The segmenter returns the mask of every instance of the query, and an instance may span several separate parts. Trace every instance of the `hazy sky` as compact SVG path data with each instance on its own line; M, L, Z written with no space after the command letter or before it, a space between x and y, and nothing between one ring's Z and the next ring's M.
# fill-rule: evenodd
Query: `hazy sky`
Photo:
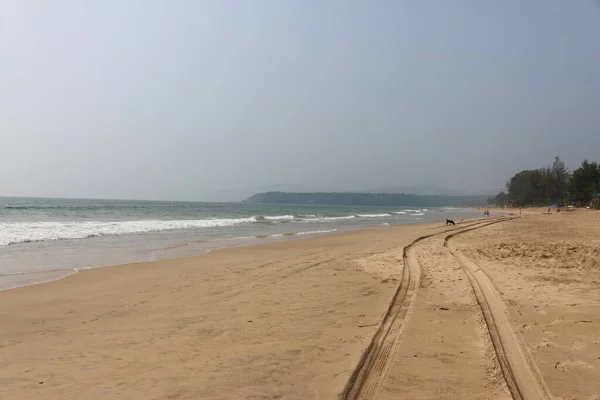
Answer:
M230 188L266 187L283 183L345 190L422 183L467 190L502 188L507 178L519 170L548 164L559 154L572 169L584 158L600 160L600 3L594 0L312 1L246 1L0 0L0 195L71 197L172 199L214 199Z

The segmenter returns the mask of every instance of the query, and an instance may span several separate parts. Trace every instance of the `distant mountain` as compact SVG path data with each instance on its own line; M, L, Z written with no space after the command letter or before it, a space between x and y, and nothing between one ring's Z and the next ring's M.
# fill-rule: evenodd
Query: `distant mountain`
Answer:
M329 193L333 192L340 193L378 193L401 194L428 195L457 196L492 196L497 194L501 190L482 190L475 192L470 192L446 188L435 185L418 184L408 185L398 185L357 190L319 185L276 184L269 185L258 185L218 191L206 196L205 200L220 201L237 201L251 196L256 193L280 192L291 193Z
M273 191L290 192L319 192L332 191L332 188L318 185L305 185L283 184L272 184L270 185L258 185L235 188L215 191L207 196L205 196L206 200L215 201L233 201L237 202L256 193Z
M257 193L242 202L247 203L278 204L290 204L349 205L382 206L400 206L423 207L458 206L477 206L486 204L487 196L455 196L433 195L397 194L383 193L328 193L324 192L302 193L276 192Z

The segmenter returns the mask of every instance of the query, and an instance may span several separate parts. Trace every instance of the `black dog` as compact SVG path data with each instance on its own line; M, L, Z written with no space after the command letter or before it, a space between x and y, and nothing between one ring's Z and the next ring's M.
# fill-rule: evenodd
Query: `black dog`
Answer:
M444 225L448 226L451 225L455 225L455 222L453 220L447 219L446 220L446 224Z

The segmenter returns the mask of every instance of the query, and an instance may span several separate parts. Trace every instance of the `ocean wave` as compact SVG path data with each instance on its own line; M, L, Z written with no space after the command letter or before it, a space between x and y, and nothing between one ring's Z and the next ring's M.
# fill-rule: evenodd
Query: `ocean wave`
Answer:
M233 237L228 240L261 239L269 239L285 237L300 236L312 235L321 234L332 233L337 231L337 227L333 229L323 230L308 231L292 232L281 233L266 235L259 235L247 237Z
M392 212L392 214L401 215L405 215L408 213L405 211L394 211L396 212Z
M295 217L292 215L269 216L268 216L264 216L260 215L255 217L255 222L259 223L272 224L279 224L283 222L287 222L294 221Z
M222 219L190 220L148 220L108 222L98 221L56 222L16 222L0 223L0 245L5 245L54 240L83 239L98 236L107 236L154 232L181 229L224 227L256 222L255 216L248 218Z
M362 218L375 218L390 217L391 215L387 213L383 213L385 214L358 214L355 216Z
M353 215L349 215L347 216L327 217L306 218L300 220L303 222L329 222L347 220L356 218L357 217Z
M297 232L296 235L309 235L320 234L331 233L337 231L337 229L331 229L329 230L321 230L311 231L301 232Z
M255 237L253 236L241 236L237 237L232 237L213 239L209 241L218 241L222 240L226 241L245 240L255 239Z
M293 220L295 217L292 215L281 215L277 216L264 216L265 219L271 221L278 221Z
M14 205L8 204L1 208L8 210L49 210L53 211L55 210L78 211L120 210L125 209L146 209L157 206L153 203L143 204L134 204L130 203L114 204L109 204L101 203L99 204L59 204L37 205ZM186 203L182 203L184 207Z
M421 212L418 212L410 214L410 216L424 216L425 214Z

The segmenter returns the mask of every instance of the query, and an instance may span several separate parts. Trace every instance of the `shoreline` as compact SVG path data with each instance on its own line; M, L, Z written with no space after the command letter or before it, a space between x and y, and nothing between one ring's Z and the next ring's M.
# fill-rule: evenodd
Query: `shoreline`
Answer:
M336 232L337 229L331 232L320 232L303 237L303 235L286 235L258 237L252 239L262 241L255 243L249 242L236 245L218 247L201 250L198 254L194 254L176 257L159 258L154 260L146 260L113 264L79 267L52 269L40 271L10 273L0 274L0 279L8 277L12 277L29 275L50 274L61 271L70 273L63 276L52 278L38 282L33 282L6 288L0 287L0 293L6 291L12 290L24 287L33 286L44 284L67 278L82 271L100 268L115 267L144 263L154 263L169 260L174 260L195 257L199 257L218 250L238 248L253 246L259 246L276 243L282 243L287 241L302 240L324 236L347 233L376 228L380 227L366 227L361 229ZM216 239L215 241L227 241L232 239ZM250 239L248 238L233 238L236 239Z
M304 240L326 236L335 235L339 235L373 229L394 228L417 225L434 224L430 221L422 220L423 221L391 226L387 225L369 226L339 230L337 227L329 231L318 231L310 234L298 233L293 235L287 234L279 234L249 238L233 238L238 239L256 240L258 242L246 242L238 244L229 245L223 244L217 247L201 249L199 253L180 256L168 256L164 258L158 258L154 260L144 260L112 264L77 267L53 268L48 270L0 274L0 279L10 280L12 278L30 276L51 275L48 277L41 278L41 281L35 280L22 283L0 285L0 292L3 292L29 286L35 286L50 283L59 280L64 279L77 274L81 271L100 268L115 267L133 264L158 262L166 260L174 260L192 257L198 257L219 250L234 248L239 248L289 242L290 241ZM216 242L230 243L231 238L219 238L207 242ZM52 277L54 274L63 270L64 275ZM463 220L473 220L481 217L471 217ZM475 209L466 209L473 211Z
M51 283L60 280L68 278L83 271L101 268L112 268L147 263L158 263L164 261L171 261L199 257L220 250L232 249L281 243L298 240L307 240L319 237L340 234L338 235L372 229L386 228L385 225L380 227L367 227L360 229L340 232L320 233L306 237L299 235L284 235L276 237L260 237L255 239L267 241L267 242L250 243L228 246L218 247L204 250L200 253L178 257L169 257L146 261L138 261L126 263L93 266L87 267L78 267L59 269L52 269L43 271L23 272L0 274L0 278L29 275L50 274L56 272L70 272L66 275L37 282L33 282L8 288L0 288L0 293L21 288Z
M0 278L11 276L32 275L44 274L63 271L69 273L63 276L52 278L39 282L34 282L4 289L0 289L0 293L32 286L47 284L74 276L84 271L102 268L114 268L132 266L140 264L152 264L201 257L214 252L232 249L273 245L290 242L308 240L329 236L342 235L349 234L371 230L381 229L398 228L416 225L424 225L433 224L430 222L393 226L374 226L351 230L321 233L305 237L298 235L286 235L275 237L256 238L260 240L268 241L266 242L247 243L231 246L225 246L203 250L202 253L177 257L162 258L157 260L141 261L126 263L74 268L57 269L42 271L15 273L0 275Z
M291 393L302 387L292 398L312 398L316 391L323 398L332 398L341 391L396 289L403 248L418 236L444 230L440 223L363 230L246 247L228 248L197 256L88 269L59 280L0 292L0 325L6 328L0 334L6 346L0 349L0 356L11 361L0 368L1 375L24 378L0 389L0 396L36 398L60 397L71 398L96 387L91 398L142 398L177 393L179 387L188 387L194 398L235 398L281 390ZM124 393L118 387L124 375L141 385L131 384ZM261 381L260 389L252 389L256 378ZM158 383L153 380L154 373L162 377ZM22 376L24 369L33 372Z

